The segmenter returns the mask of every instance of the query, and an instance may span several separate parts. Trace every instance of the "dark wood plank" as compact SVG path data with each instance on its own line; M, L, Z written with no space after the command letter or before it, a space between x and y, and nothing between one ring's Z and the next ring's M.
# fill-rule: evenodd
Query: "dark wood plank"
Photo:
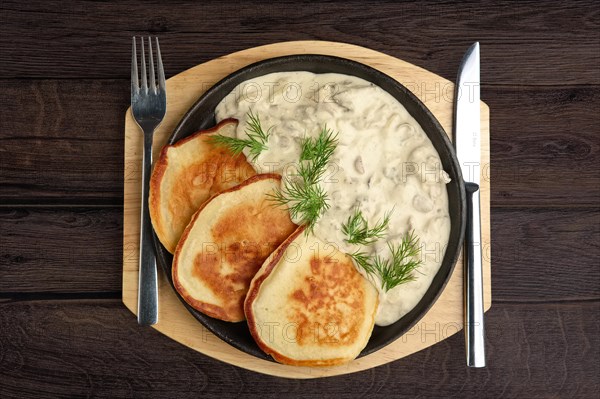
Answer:
M71 204L84 203L121 205L123 197L123 171L124 119L130 98L128 82L122 81L5 81L0 81L0 138L0 200L5 204L9 202L22 204L55 202Z
M600 90L582 86L561 89L543 90L528 87L511 89L492 87L483 87L483 97L490 107L491 167L484 176L491 179L491 206L530 206L537 207L547 205L580 206L600 206L600 112Z
M533 85L600 84L598 47L600 43L598 6L592 1L514 3L509 1L462 2L445 1L408 3L349 1L299 5L295 3L256 1L249 3L241 2L164 3L151 6L131 0L117 3L48 1L43 3L13 1L4 1L0 7L0 46L1 78L128 78L131 35L157 34L161 37L167 73L173 74L200 63L231 52L273 42L304 39L334 40L353 43L379 50L453 79L463 53L473 41L480 40L482 47L484 84Z
M122 256L123 252L122 235L122 210L118 208L96 209L26 209L15 210L0 207L0 296L16 296L24 293L51 292L55 293L92 292L96 293L111 292L118 296L122 285Z
M122 210L118 208L99 209L29 208L14 210L0 208L0 261L0 294L8 298L30 293L94 293L117 292L121 289L122 251ZM523 302L532 301L560 301L600 299L600 270L597 265L600 254L600 213L593 209L564 210L556 209L536 210L499 208L492 213L492 240L491 253L492 261L493 301ZM490 255L490 243L484 243L484 255Z
M0 162L0 200L5 204L29 204L52 203L122 205L123 187L123 141L124 115L129 99L129 82L124 80L78 81L0 81ZM492 206L546 205L551 206L598 206L600 202L600 114L600 88L573 87L569 88L526 88L484 88L484 96L491 109L491 169L486 169L485 176L492 179Z
M527 209L495 209L492 213L492 244L491 248L492 266L492 293L493 301L545 301L581 299L600 299L600 270L598 266L600 258L600 212L596 209L549 209L545 210ZM484 244L484 253L489 254L489 247Z
M324 379L301 381L266 376L225 364L188 349L151 329L137 326L134 316L117 301L36 301L0 303L0 394L3 398L88 397L219 397L235 393L246 398L264 398L266 385L269 393L284 392L291 397L315 397L325 395L339 398L440 397L456 396L461 398L500 397L562 397L585 398L595 397L600 389L597 378L600 371L600 322L597 317L600 305L596 303L549 305L496 305L487 314L488 338L488 367L484 369L466 369L462 334L456 335L414 355L368 371ZM419 326L412 332L437 343L445 335L445 326ZM199 326L189 334L203 334L203 327Z

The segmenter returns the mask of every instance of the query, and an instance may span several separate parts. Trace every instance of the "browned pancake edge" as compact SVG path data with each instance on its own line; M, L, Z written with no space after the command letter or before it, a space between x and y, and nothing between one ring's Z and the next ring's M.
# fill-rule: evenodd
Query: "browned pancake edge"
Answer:
M227 311L220 306L213 305L197 299L192 296L182 284L179 278L178 268L180 255L184 244L193 228L193 227L202 211L207 205L220 196L237 191L257 181L269 179L281 180L281 176L277 174L259 174L248 179L236 186L214 195L200 206L197 212L193 215L192 219L186 228L178 244L174 254L172 273L173 284L175 288L186 302L195 309L211 317L226 321L236 322L245 320L243 305L240 309L241 317L232 316L232 311ZM293 228L296 226L290 222Z

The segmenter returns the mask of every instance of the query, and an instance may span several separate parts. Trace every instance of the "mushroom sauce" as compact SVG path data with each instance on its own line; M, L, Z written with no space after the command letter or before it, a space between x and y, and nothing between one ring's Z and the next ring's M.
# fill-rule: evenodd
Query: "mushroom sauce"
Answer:
M360 250L370 255L378 254L384 257L390 255L386 242L399 243L405 234L413 231L419 238L421 266L413 274L415 279L384 292L378 276L368 275L357 265L357 270L370 279L380 292L380 299L375 321L377 325L383 326L391 324L413 309L426 292L441 264L449 238L450 223L446 185L451 179L442 168L438 153L421 127L400 103L388 93L374 84L357 77L339 74L316 74L308 72L283 72L265 75L242 83L220 102L215 111L217 122L227 118L234 118L240 121L236 133L237 137L244 138L249 111L258 116L265 131L271 128L267 148L253 161L249 160L259 173L275 172L285 176L292 173L300 155L302 138L316 137L325 126L337 133L338 144L320 184L328 194L330 207L317 222L313 233L325 243L323 251L331 250L330 244L347 254ZM393 209L385 237L367 246L347 244L341 227L358 207L371 227L382 220L385 214Z

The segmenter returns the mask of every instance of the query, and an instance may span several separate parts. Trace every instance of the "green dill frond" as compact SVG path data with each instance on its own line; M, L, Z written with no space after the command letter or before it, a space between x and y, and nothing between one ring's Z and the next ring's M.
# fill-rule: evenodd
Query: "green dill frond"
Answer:
M316 184L321 178L326 170L331 157L337 146L338 141L337 136L334 132L325 126L320 132L317 138L305 138L301 145L301 152L299 162L298 173L304 180L308 184Z
M403 237L402 242L397 246L387 243L391 254L391 258L384 260L379 257L375 258L374 266L380 275L382 280L382 288L387 291L401 284L414 280L413 272L420 266L422 262L418 257L420 250L418 243L418 238L412 232Z
M247 115L248 116L248 120L247 124L246 133L250 139L263 143L267 142L270 135L270 130L274 127L272 127L266 132L263 130L258 114L254 114L250 110Z
M393 209L385 213L383 220L380 220L374 227L369 228L367 220L364 217L361 211L357 208L351 216L347 219L346 223L342 224L342 232L347 236L346 241L351 244L355 244L368 245L385 236L385 231L387 230Z
M235 156L242 153L244 149L249 148L248 153L249 157L253 162L259 156L262 151L268 149L267 144L271 128L266 133L263 129L258 114L254 115L251 111L248 114L248 124L246 132L248 138L243 139L221 135L221 134L210 136L210 142L216 145L227 147Z
M396 245L388 243L388 247L390 254L390 258L384 258L378 255L371 257L362 252L356 252L349 255L355 260L356 264L365 270L368 274L375 274L379 276L381 280L381 287L386 292L395 287L401 284L414 280L414 273L421 266L422 262L419 258L420 250L418 237L413 232L405 235L400 244Z
M371 262L371 260L369 256L365 253L364 252L356 251L355 253L349 254L359 266L363 269L369 274L375 274L375 270Z
M249 146L251 144L246 140L240 139L226 136L219 134L217 135L210 136L210 142L216 145L226 147L235 155L242 153L243 149Z
M301 143L301 152L296 176L300 179L290 178L284 178L283 187L270 196L277 205L284 205L288 207L292 219L299 220L307 226L305 233L309 234L313 229L317 221L329 207L328 194L319 183L326 169L328 163L337 145L337 136L325 127L316 139L306 138Z
M287 206L292 219L296 220L300 219L307 227L306 232L312 232L316 222L329 207L328 198L327 193L318 185L304 185L303 182L286 180L283 189L276 190L275 193L269 196L280 205Z

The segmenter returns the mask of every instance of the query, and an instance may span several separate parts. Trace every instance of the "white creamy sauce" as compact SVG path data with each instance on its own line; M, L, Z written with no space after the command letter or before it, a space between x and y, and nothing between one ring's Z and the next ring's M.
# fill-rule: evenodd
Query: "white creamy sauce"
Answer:
M267 151L262 152L252 164L259 173L275 172L286 175L299 158L301 140L306 137L316 137L325 125L338 134L338 144L321 185L328 192L330 207L315 225L314 234L324 242L332 242L342 251L351 253L357 250L388 257L387 241L399 243L403 235L413 230L420 240L422 265L414 275L416 280L398 286L384 293L377 278L369 277L380 292L380 301L375 324L382 326L391 324L413 309L425 293L441 264L449 238L450 224L446 183L451 180L441 168L441 161L431 142L420 126L401 104L381 88L360 78L338 74L315 74L307 72L285 72L270 74L244 82L235 88L216 108L216 119L236 118L240 121L236 134L240 139L246 137L247 112L251 111L259 116L263 129L271 128ZM341 227L357 206L372 227L382 219L387 211L393 210L386 237L368 246L351 245L346 242Z

